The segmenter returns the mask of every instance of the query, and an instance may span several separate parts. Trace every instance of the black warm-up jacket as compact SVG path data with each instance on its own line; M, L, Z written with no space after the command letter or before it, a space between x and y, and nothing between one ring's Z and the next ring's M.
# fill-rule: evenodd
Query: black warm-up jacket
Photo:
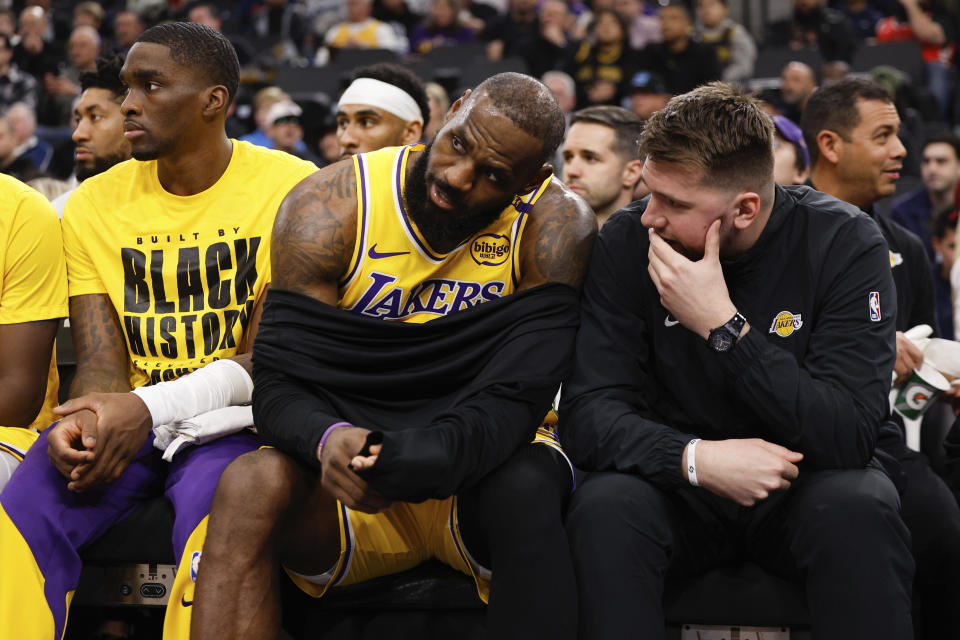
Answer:
M640 220L646 201L630 204L605 223L595 245L581 301L581 327L578 331L573 375L564 385L560 411L560 437L576 466L589 470L615 470L640 475L665 490L686 484L681 467L682 450L693 437L712 439L760 437L803 453L805 468L862 468L871 460L881 424L888 414L888 395L895 356L895 296L887 246L875 222L855 207L806 187L777 187L772 214L756 244L740 257L722 264L730 297L751 327L729 353L714 353L703 338L677 324L659 302L659 295L648 273L648 235ZM879 297L879 316L871 316L870 297Z
M360 475L386 498L413 502L450 496L476 483L522 445L531 441L570 365L578 319L577 292L567 285L547 284L421 324L393 322L362 317L293 292L270 289L253 351L253 406L255 422L262 439L317 469L316 449L326 428L342 420L374 431L367 443L382 439L383 447L375 465Z

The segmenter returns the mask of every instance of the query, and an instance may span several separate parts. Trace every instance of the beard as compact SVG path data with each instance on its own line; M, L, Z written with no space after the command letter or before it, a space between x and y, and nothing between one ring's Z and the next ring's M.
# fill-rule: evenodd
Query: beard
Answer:
M488 226L498 218L503 210L514 199L512 195L470 211L463 203L464 194L460 193L445 181L435 178L431 181L445 198L454 205L454 210L445 210L435 205L428 195L427 176L427 165L432 143L418 157L407 179L403 193L403 199L408 214L417 226L430 245L439 251L448 252Z
M109 156L95 157L93 166L89 167L77 166L76 173L77 179L80 183L89 178L99 174L105 171L118 163L127 160L128 156L124 154L117 153Z

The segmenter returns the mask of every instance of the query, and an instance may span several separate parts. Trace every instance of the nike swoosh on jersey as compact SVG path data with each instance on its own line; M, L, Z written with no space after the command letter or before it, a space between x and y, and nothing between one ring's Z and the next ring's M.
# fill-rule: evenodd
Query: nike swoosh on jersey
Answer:
M185 595L181 595L181 603L183 607L189 607L193 605L195 601L186 601L185 599Z
M402 255L406 255L410 253L409 251L397 252L376 252L376 243L368 250L368 256L372 259L379 259L392 257Z
M675 319L669 314L665 317L664 324L667 327L671 327L675 325L679 324L679 321Z

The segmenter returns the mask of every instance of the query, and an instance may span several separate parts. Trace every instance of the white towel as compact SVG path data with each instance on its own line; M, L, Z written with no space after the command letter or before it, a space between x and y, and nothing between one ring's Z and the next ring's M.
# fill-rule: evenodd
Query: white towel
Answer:
M252 405L226 407L202 414L186 420L158 426L153 429L155 435L154 446L164 452L162 458L169 462L183 444L199 445L230 434L238 432L253 425Z

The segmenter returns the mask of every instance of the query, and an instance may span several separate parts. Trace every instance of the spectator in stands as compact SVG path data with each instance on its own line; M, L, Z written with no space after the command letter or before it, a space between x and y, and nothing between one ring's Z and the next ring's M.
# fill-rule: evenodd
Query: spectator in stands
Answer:
M557 100L564 115L565 127L569 127L571 115L576 106L576 84L569 74L562 71L553 70L547 72L542 76L541 80L551 91ZM552 160L555 175L562 175L563 166L562 149L558 148Z
M953 7L943 0L900 0L899 15L885 18L877 26L877 42L915 41L921 45L926 66L927 86L935 97L939 105L941 118L946 119L949 115L949 109L952 92L952 66L955 53L958 34L957 23L958 18Z
M252 433L234 433L176 455L169 464L162 459L150 429L180 420L167 409L189 412L180 393L172 406L156 399L166 385L145 383L167 381L199 368L181 384L197 391L207 380L221 397L236 391L249 402L249 354L253 328L265 290L270 258L267 243L279 204L290 189L316 168L291 156L227 139L224 128L227 108L237 91L239 66L230 43L213 29L189 23L168 23L146 30L128 53L121 76L129 89L121 107L135 162L126 162L82 184L68 201L62 222L68 268L72 335L78 363L71 390L73 399L59 408L60 422L42 433L0 496L0 553L20 553L17 562L0 562L0 610L39 612L19 621L0 615L0 637L63 638L70 592L75 588L82 565L76 551L145 500L166 494L176 509L173 547L179 566L165 622L167 637L188 637L193 589L190 573L202 551L207 511L221 470L235 457L258 446ZM185 242L160 232L182 228ZM179 289L191 307L175 305ZM206 410L194 405L194 415Z
M304 132L299 120L304 112L297 104L291 101L284 101L273 104L268 111L267 120L270 124L268 134L272 143L272 148L277 149L319 165L319 159L306 148L303 141Z
M775 125L774 140L774 178L777 183L783 185L804 185L809 176L809 154L801 130L798 125L780 114L772 116Z
M253 9L249 16L247 35L256 43L259 48L266 49L274 64L292 64L303 65L307 63L307 56L314 52L306 45L315 38L310 32L310 23L306 5L295 0L267 0L261 3L252 3ZM327 48L321 48L326 56Z
M628 46L625 24L618 14L611 10L601 10L594 13L594 18L589 29L588 37L577 46L571 60L566 66L566 70L575 80L577 87L577 104L583 106L598 104L619 105L626 94L626 83L637 69L637 53Z
M114 54L97 59L97 71L83 73L80 78L82 93L74 108L74 127L72 139L76 146L75 153L76 166L74 187L85 180L106 170L118 163L130 158L130 144L123 133L123 116L120 107L127 92L119 77L124 58L119 54ZM58 215L62 215L67 200L74 189L51 201Z
M330 52L350 48L373 49L388 49L399 55L407 54L409 44L406 35L398 32L391 26L372 17L373 0L346 0L347 12L347 20L331 27L324 36L326 55L336 55ZM322 64L323 55L318 55L317 63Z
M608 105L596 105L572 113L569 127L561 147L563 160L562 181L585 200L596 216L600 228L617 211L631 202L635 185L639 181L643 165L638 156L638 145L644 122L634 113L621 107Z
M56 73L45 73L44 78L44 95L38 112L39 116L45 124L57 126L66 126L71 120L73 100L80 94L79 77L82 72L95 70L96 59L101 49L101 40L99 34L92 27L82 26L74 29L70 36L67 47L68 66L58 69Z
M628 31L629 46L638 51L644 49L649 45L662 42L662 35L660 21L657 9L653 7L643 0L616 0L612 3L614 9L626 23ZM599 9L595 3L595 7Z
M10 9L0 9L0 33L10 36L15 36L17 33L15 13Z
M572 24L572 14L566 1L562 0L545 0L541 3L538 13L541 37L561 49L566 49L570 41L570 28Z
M0 110L5 110L13 104L19 102L26 104L32 109L36 109L38 102L38 87L36 79L31 75L20 70L12 60L15 47L11 44L11 36L4 34L0 34Z
M632 204L609 220L597 238L584 286L573 373L563 384L560 436L576 467L592 471L572 497L566 521L578 577L581 638L665 638L663 598L664 577L693 574L746 557L782 575L803 576L812 626L820 639L909 638L912 573L909 533L900 518L896 487L871 461L878 428L887 415L891 368L894 360L893 289L886 246L874 225L851 206L801 187L778 187L773 181L772 122L754 100L718 82L676 97L646 124L640 146L647 154L642 175L652 197ZM867 296L878 291L882 309L871 322ZM722 609L725 594L710 593L711 602Z
M757 56L757 48L753 38L745 28L728 17L728 0L697 0L697 14L698 20L695 39L714 48L717 59L722 68L722 79L727 82L744 82L752 77Z
M79 73L96 70L96 60L101 50L101 40L97 30L90 26L79 26L73 30L68 42L67 55L69 63L79 79Z
M475 41L475 33L460 22L459 17L459 6L457 0L433 0L431 11L427 18L412 29L410 35L410 52L422 54L438 46L451 46Z
M23 9L20 14L18 32L19 41L15 47L13 61L23 71L28 73L39 80L44 78L46 74L56 73L59 64L63 57L63 51L57 42L49 42L43 38L47 27L45 14L42 8L33 6Z
M667 90L674 95L687 92L698 86L721 78L722 71L715 52L711 46L693 41L693 26L690 14L686 6L676 1L672 1L660 9L660 17L663 42L650 46L641 53L640 68L657 73L665 80Z
M569 116L576 106L576 88L575 81L565 72L553 70L545 73L541 78L544 83L553 93L565 115L565 120L569 126Z
M876 34L877 25L884 16L882 12L868 2L868 0L844 0L841 9L852 25L859 40L873 39Z
M128 10L120 11L115 15L113 25L114 43L113 50L124 55L146 28L145 22L137 12Z
M826 0L794 0L794 10L792 18L773 23L768 26L765 47L782 48L786 45L795 50L816 48L825 62L841 60L851 64L857 43L854 27L843 13L826 6Z
M806 103L817 88L816 76L812 68L802 62L792 61L785 66L781 74L780 97L783 104L784 115L794 122L800 122L801 116Z
M950 340L955 340L953 298L950 275L955 262L956 254L956 230L958 218L958 209L946 209L940 211L936 216L933 222L931 237L935 258L933 268L933 275L937 321L940 329L941 337Z
M488 24L499 17L499 13L496 8L482 1L478 2L474 2L471 0L460 0L461 12L460 18L462 23L471 28L476 34L481 38Z
M665 107L672 96L667 90L666 85L661 76L657 73L643 70L635 73L629 81L629 97L631 108L642 120L646 121L656 112Z
M884 88L867 79L850 78L824 87L812 96L803 117L802 128L812 157L810 186L851 203L869 214L879 228L887 244L896 297L896 361L893 367L900 385L923 363L923 354L902 332L921 323L937 328L934 287L929 260L919 239L900 225L874 212L874 202L893 193L905 150L897 135L900 120L891 97ZM917 622L925 637L938 638L949 637L960 624L960 543L960 507L942 480L935 475L925 457L907 448L902 424L888 422L879 435L878 451L896 458L902 473L901 514L912 535L912 551L916 566L915 588L922 604Z
M92 27L99 32L102 27L104 16L104 11L102 6L98 2L86 1L77 4L73 10L73 27L86 26Z
M53 348L60 319L67 316L67 283L61 236L55 213L41 194L8 176L1 176L0 181L0 248L3 285L0 295L0 393L0 453L0 492L4 487L37 437L37 430L44 429L56 419L51 409L56 406L59 382Z
M255 93L252 102L255 123L257 128L252 132L241 137L240 140L268 148L273 148L273 143L269 134L270 123L268 119L268 114L271 107L278 102L292 101L291 97L278 87L266 87ZM302 152L306 150L306 146L300 141L297 149Z
M186 15L189 21L210 27L223 34L222 25L223 21L218 7L212 3L200 2L192 6ZM241 67L249 65L254 62L257 56L257 52L249 41L240 35L224 34L235 48Z
M440 84L433 82L428 82L424 86L428 99L429 109L429 119L423 131L423 141L429 143L444 123L446 114L450 106L450 99L445 89Z
M509 13L488 22L482 38L487 42L486 51L489 60L497 61L507 57L520 57L526 64L528 74L539 77L547 71L556 68L563 63L564 49L545 36L536 9L538 0L509 0Z
M414 73L401 65L384 63L355 69L351 83L341 96L336 110L337 137L340 147L341 158L390 146L413 144L422 138L424 125L429 124L430 112L427 95L422 80Z
M383 23L391 24L394 28L409 36L415 26L421 22L422 16L411 9L407 0L374 0L373 17ZM424 3L419 3L421 7ZM459 13L459 7L457 9Z
M40 177L42 173L31 158L26 155L20 155L15 152L17 147L12 125L8 117L4 116L0 118L0 172L6 174L24 182Z
M46 173L49 168L53 153L52 145L47 142L39 140L37 136L37 122L35 113L26 103L15 103L5 112L13 131L15 146L14 155L28 157L36 166L41 173Z
M921 177L923 185L897 199L893 204L890 211L891 218L921 239L927 251L928 256L932 262L936 256L931 240L932 223L939 213L956 208L955 193L960 177L960 139L948 130L930 136L923 144L921 162Z

